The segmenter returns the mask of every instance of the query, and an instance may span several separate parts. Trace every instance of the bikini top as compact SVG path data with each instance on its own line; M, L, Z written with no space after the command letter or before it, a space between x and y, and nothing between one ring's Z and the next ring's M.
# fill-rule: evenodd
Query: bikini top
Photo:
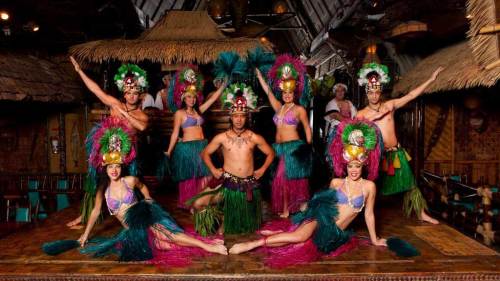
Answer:
M295 116L294 112L291 110L294 106L295 105L290 106L283 115L282 113L284 108L284 104L278 113L277 113L273 116L273 120L276 126L281 125L286 125L297 126L299 122L299 121Z
M364 193L352 199L352 203L354 208L358 209L362 207L364 202ZM346 194L339 188L336 193L338 201L338 204L348 204L348 198ZM345 186L345 182L344 180L344 184Z
M184 129L189 127L198 126L199 126L203 125L204 121L204 120L200 115L198 118L194 117L188 115L186 119L182 124L181 127Z
M126 181L122 178L121 180L124 185L126 192L122 199L116 199L112 197L111 198L110 188L108 187L105 194L108 210L109 210L111 215L113 215L118 211L122 204L127 204L129 205L134 203L138 200L135 197L133 189L132 189L127 185Z

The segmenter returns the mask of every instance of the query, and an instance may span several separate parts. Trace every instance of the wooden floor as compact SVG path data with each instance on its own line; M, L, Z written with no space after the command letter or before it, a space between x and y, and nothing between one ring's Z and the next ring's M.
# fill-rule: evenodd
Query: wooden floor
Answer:
M77 214L76 207L51 216L44 222L33 228L23 230L0 239L0 280L185 280L210 280L214 279L237 280L245 279L252 280L500 280L500 258L497 253L444 225L420 228L417 226L430 226L411 220L404 220L397 209L382 209L376 214L379 233L382 237L395 236L405 239L413 244L421 251L422 255L416 258L405 259L396 257L388 249L369 246L363 246L334 259L326 259L307 265L292 267L280 270L273 270L263 265L262 254L253 252L237 256L213 256L195 260L191 266L184 268L161 268L145 263L120 263L115 261L113 256L102 259L93 259L80 254L76 249L55 257L47 256L39 249L43 242L60 239L77 239L83 230L68 230L64 224ZM93 235L106 235L114 233L120 228L113 218L108 217L105 222L98 226ZM174 209L175 201L166 199L167 209L177 218L181 225L191 224L188 213ZM225 238L228 248L237 241L245 241L248 237L229 236ZM362 219L354 226L359 235L367 235ZM432 239L425 238L427 231Z

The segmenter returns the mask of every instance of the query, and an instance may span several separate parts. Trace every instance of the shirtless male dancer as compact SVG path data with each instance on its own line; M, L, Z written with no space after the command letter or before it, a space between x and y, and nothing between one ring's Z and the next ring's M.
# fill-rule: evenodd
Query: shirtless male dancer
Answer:
M230 112L231 125L228 130L215 136L202 153L202 158L215 178L222 179L222 184L217 187L215 194L203 196L196 200L193 205L197 214L201 214L212 204L217 204L222 210L223 216L223 226L220 231L228 234L251 233L257 230L261 223L261 195L258 181L263 175L274 159L274 151L266 142L263 137L251 131L246 125L248 110L244 96L238 96L233 102ZM253 153L256 146L266 157L264 164L258 169L254 171L254 158ZM210 156L215 152L221 147L224 163L222 168L215 168Z
M420 96L431 83L436 80L437 76L444 68L440 67L436 69L429 79L403 97L384 101L381 100L382 86L385 83L383 78L388 79L388 73L383 73L379 70L385 67L381 65L377 65L381 67L374 67L372 72L369 68L363 68L360 72L360 85L365 85L366 92L368 101L368 105L357 113L357 118L364 118L374 122L379 128L383 138L385 153L382 168L383 173L381 190L383 195L388 195L405 192L404 202L403 207L406 215L409 216L413 209L420 220L434 224L439 224L438 220L434 219L426 213L427 205L417 185L408 161L412 159L400 145L397 138L394 117L395 111Z

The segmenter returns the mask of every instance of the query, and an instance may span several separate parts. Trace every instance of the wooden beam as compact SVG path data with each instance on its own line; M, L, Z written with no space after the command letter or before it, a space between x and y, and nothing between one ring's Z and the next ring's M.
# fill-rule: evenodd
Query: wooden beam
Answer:
M500 24L498 23L494 25L485 26L480 29L479 34L485 34L494 33L498 33L500 30Z

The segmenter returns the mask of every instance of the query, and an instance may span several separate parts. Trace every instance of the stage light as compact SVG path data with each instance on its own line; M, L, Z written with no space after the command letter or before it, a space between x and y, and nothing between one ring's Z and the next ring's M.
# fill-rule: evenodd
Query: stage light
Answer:
M0 13L0 19L5 20L3 21L7 21L10 17L10 16L7 12L3 11L1 12Z
M38 25L34 25L32 28L32 31L35 32L39 31L40 27Z

